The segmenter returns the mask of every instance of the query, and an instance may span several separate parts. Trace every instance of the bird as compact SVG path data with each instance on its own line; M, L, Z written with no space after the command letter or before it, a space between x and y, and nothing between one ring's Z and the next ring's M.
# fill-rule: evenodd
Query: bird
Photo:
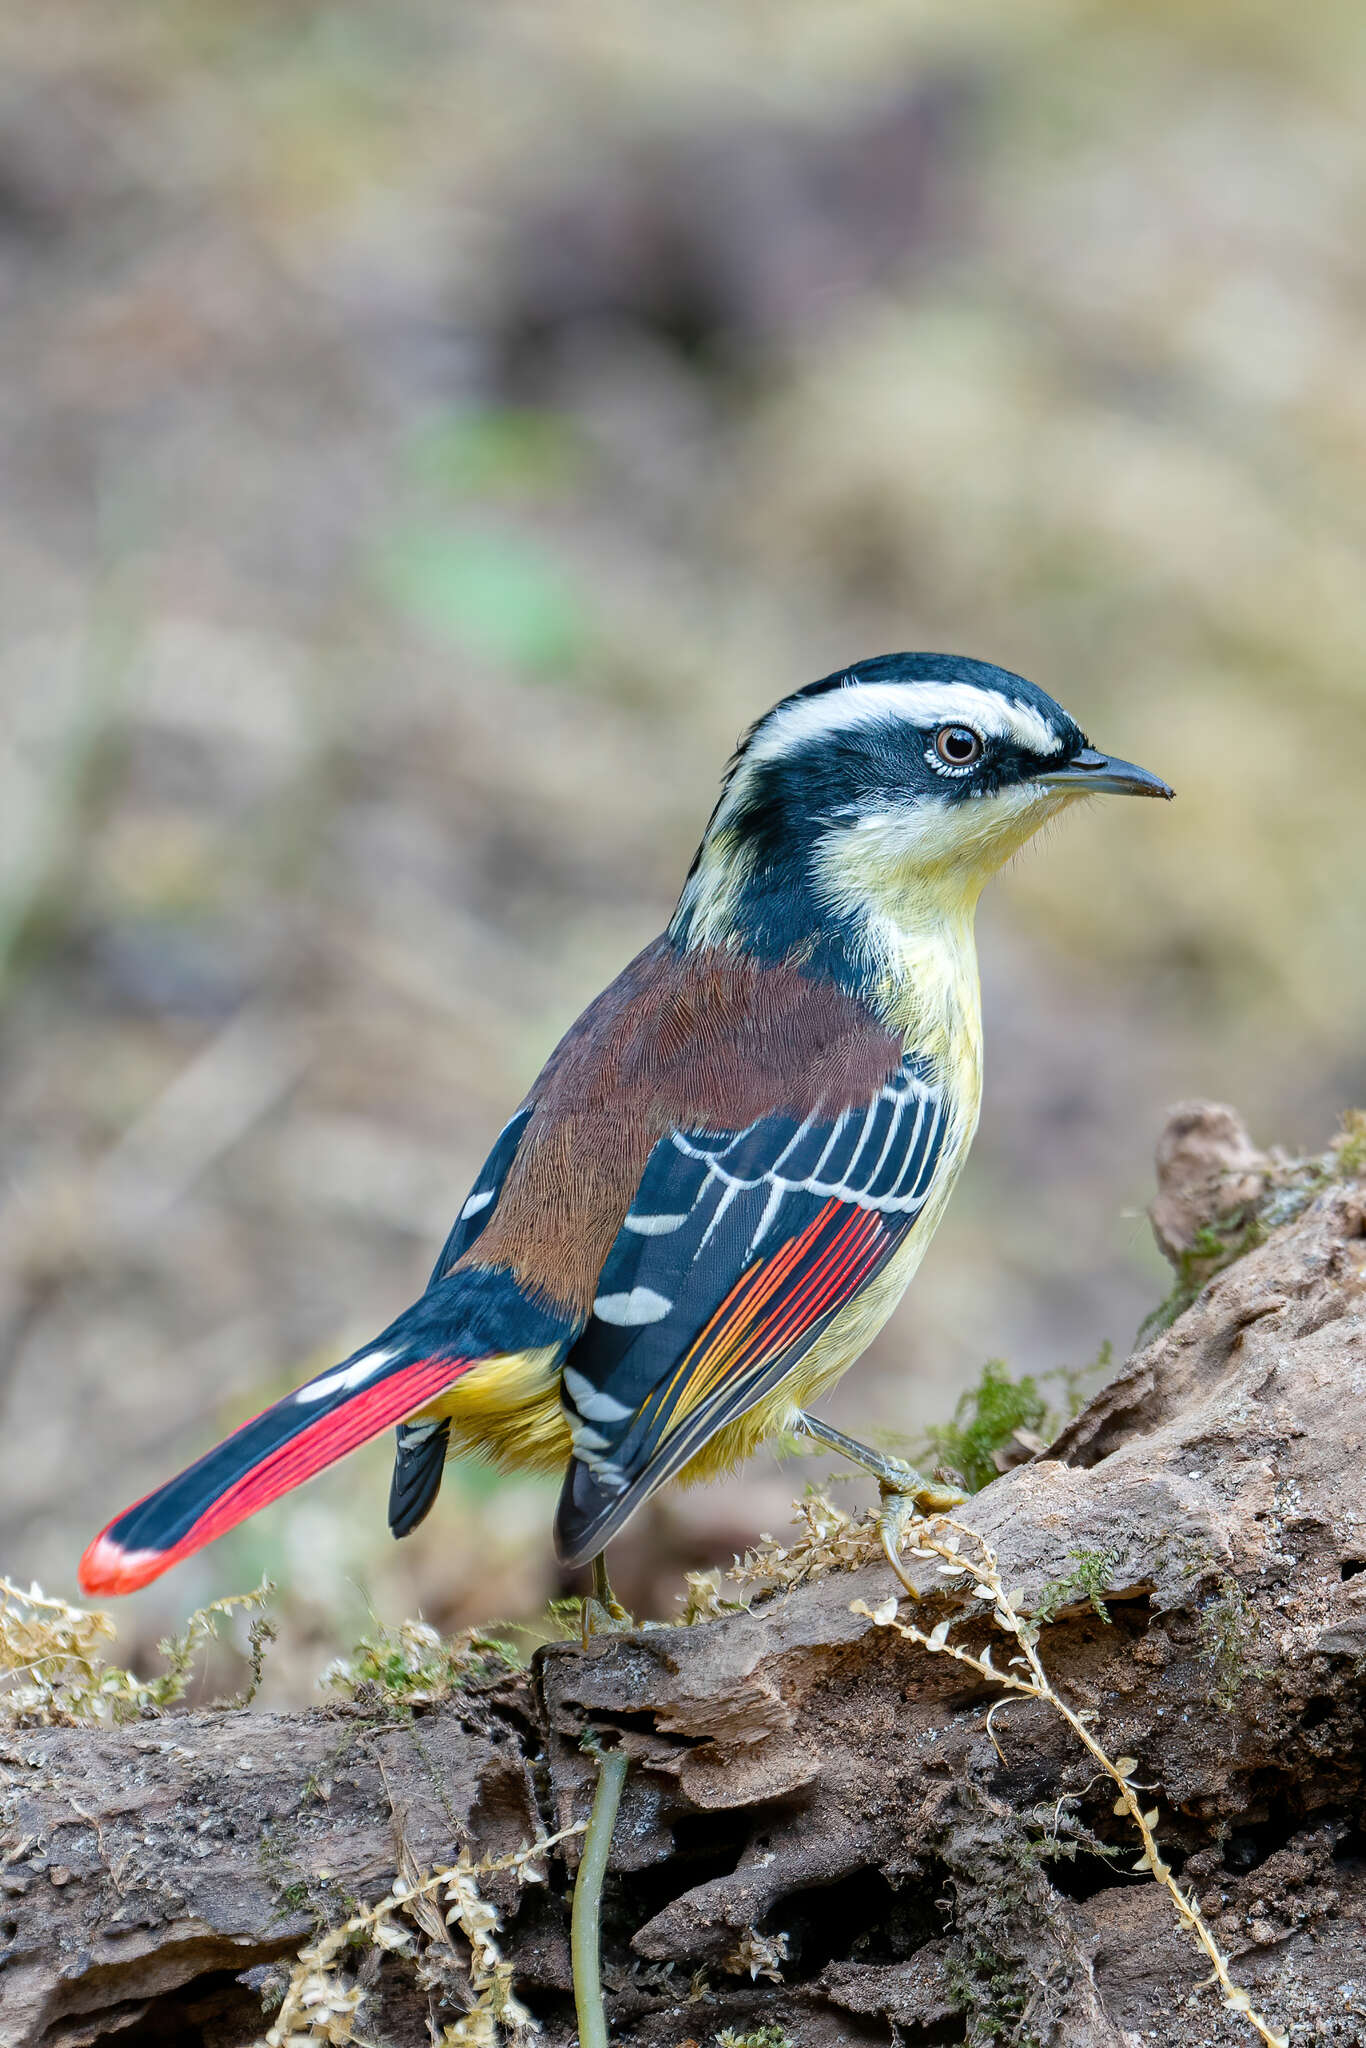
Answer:
M593 1565L595 1594L610 1606L605 1547L665 1480L697 1481L733 1469L767 1440L807 1436L868 1469L886 1493L933 1510L963 1497L832 1427L811 1410L879 1332L910 1282L943 1215L979 1121L983 1045L973 916L984 884L1047 823L1082 798L1111 793L1168 799L1174 792L1156 774L1094 749L1076 721L1036 683L967 656L906 651L860 662L787 694L740 738L671 920L572 1025L493 1144L420 1297L371 1342L311 1378L112 1521L85 1551L78 1577L87 1594L124 1594L144 1585L366 1440L397 1428L389 1527L403 1537L431 1510L449 1454L478 1452L503 1469L562 1472L554 1545L565 1566Z

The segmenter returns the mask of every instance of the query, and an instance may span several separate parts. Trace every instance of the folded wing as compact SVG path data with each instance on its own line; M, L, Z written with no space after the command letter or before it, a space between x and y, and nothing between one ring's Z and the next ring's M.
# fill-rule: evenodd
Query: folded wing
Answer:
M946 1104L923 1061L907 1056L870 1098L834 1115L771 1114L734 1131L676 1130L656 1145L601 1275L591 1318L565 1359L562 1393L576 1449L556 1517L557 1546L565 1562L579 1562L599 1551L644 1497L784 1377L897 1248L925 1204L945 1140Z

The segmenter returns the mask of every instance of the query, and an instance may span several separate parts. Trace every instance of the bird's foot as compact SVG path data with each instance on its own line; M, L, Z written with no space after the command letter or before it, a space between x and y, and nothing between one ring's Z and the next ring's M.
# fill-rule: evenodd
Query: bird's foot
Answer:
M863 1444L802 1410L795 1419L798 1429L835 1450L878 1480L881 1503L876 1526L885 1553L910 1593L916 1593L899 1566L900 1549L908 1522L949 1512L967 1499L965 1492L936 1480L925 1478L913 1465Z
M909 1523L952 1511L967 1499L967 1495L959 1489L925 1477L914 1467L899 1460L887 1459L885 1470L878 1474L881 1505L877 1517L877 1528L885 1552L894 1563L898 1559Z
M582 1601L581 1614L582 1645L586 1649L592 1636L626 1633L635 1628L636 1622L629 1611L615 1598L601 1554L593 1562L593 1592Z
M879 1474L879 1489L884 1502L901 1498L922 1518L949 1512L964 1503L968 1497L962 1490L932 1478L928 1479L914 1467L899 1460L887 1459L885 1471Z
M582 1647L587 1648L592 1637L626 1633L636 1628L635 1620L625 1608L614 1599L604 1602L590 1595L583 1600L581 1610Z

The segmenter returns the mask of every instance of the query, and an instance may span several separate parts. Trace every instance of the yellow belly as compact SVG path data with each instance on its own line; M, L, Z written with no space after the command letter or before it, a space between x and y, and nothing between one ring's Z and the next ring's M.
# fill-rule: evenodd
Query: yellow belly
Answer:
M445 1417L451 1422L451 1452L468 1451L481 1455L505 1471L555 1472L564 1468L571 1451L570 1437L559 1399L558 1348L544 1347L487 1359L463 1377L422 1413L426 1417Z

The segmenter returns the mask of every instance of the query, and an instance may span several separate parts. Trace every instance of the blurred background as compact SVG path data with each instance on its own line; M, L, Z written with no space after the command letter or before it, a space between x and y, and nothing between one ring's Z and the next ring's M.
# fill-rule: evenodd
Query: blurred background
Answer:
M1238 1103L1261 1141L1320 1145L1365 1086L1366 18L1358 7L776 0L684 9L655 0L386 0L384 7L273 0L49 0L0 22L0 1566L71 1595L78 1552L107 1517L293 1382L375 1333L417 1290L492 1136L576 1010L666 919L738 730L785 690L863 655L944 646L1018 668L1058 694L1099 742L1170 777L1177 806L1094 806L1026 855L988 896L981 925L989 1062L982 1133L956 1202L907 1304L829 1410L848 1429L915 1431L944 1417L991 1354L1031 1372L1124 1350L1166 1283L1142 1215L1164 1106L1206 1092ZM536 1613L559 1584L547 1540L554 1490L451 1467L437 1512L401 1547L385 1532L386 1441L121 1607L122 1648L136 1655L198 1601L275 1576L283 1627L267 1694L298 1698L372 1615L454 1624ZM781 1525L809 1467L766 1465L714 1490L660 1499L634 1527L613 1572L643 1611L671 1614L680 1574Z

